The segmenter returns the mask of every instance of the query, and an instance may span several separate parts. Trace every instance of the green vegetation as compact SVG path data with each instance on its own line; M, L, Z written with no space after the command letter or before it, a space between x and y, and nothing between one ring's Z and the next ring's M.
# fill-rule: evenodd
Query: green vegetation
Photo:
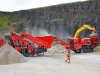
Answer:
M1 13L0 11L0 37L3 37L5 33L9 32L10 28L9 29L11 22L11 17L9 13Z
M0 14L0 29L4 29L7 28L11 21L11 18L9 14L8 15L6 14Z

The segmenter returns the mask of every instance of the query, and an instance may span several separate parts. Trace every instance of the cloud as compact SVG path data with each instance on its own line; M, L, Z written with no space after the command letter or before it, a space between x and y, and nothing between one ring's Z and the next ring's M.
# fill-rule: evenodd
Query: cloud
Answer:
M81 1L87 1L85 0L0 0L0 11L16 11L26 9L28 9L40 7L49 6L59 4L72 2Z

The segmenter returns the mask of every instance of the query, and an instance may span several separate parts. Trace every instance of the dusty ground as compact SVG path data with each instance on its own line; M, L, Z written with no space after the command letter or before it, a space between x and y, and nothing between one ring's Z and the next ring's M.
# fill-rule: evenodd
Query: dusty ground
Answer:
M46 54L45 56L39 57L27 57L28 60L29 58L29 61L27 62L14 64L4 65L0 65L0 75L100 75L100 52L96 53L98 52L94 52L92 53L84 53L78 54L72 53L71 56L71 62L70 64L65 62L65 54Z

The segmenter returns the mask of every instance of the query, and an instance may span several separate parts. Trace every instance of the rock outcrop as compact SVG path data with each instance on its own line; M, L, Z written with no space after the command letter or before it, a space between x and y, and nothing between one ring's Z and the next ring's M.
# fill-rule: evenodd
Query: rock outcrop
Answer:
M19 32L26 31L30 33L34 33L34 35L39 35L39 32L42 32L41 29L46 31L50 34L53 34L61 38L72 37L74 36L76 30L82 26L84 24L88 24L92 26L96 26L97 27L97 31L100 36L100 31L99 33L100 27L100 1L98 0L90 0L88 1L82 2L78 2L74 3L64 4L53 6L52 6L41 8L26 10L24 10L13 12L11 14L12 21L11 26L16 29L13 29L17 32ZM79 37L85 37L89 36L89 35L91 31L89 30L85 30L80 33Z

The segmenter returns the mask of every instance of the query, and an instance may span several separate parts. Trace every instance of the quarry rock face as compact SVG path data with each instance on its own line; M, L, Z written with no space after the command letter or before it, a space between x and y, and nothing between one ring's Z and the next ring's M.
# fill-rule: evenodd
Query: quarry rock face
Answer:
M98 0L91 0L83 2L78 2L74 3L64 4L53 6L46 7L42 8L37 8L28 10L24 10L13 12L11 14L12 20L12 24L13 28L16 28L15 31L18 32L26 31L30 33L33 33L35 35L40 35L41 29L45 31L47 32L45 33L53 34L57 36L57 37L64 38L69 38L74 36L76 30L82 26L84 24L88 24L92 26L96 26L97 28L98 35L100 35L100 31L99 33L100 27L100 1ZM91 32L90 30L86 29L87 30L83 30L80 34L79 37L88 37Z

